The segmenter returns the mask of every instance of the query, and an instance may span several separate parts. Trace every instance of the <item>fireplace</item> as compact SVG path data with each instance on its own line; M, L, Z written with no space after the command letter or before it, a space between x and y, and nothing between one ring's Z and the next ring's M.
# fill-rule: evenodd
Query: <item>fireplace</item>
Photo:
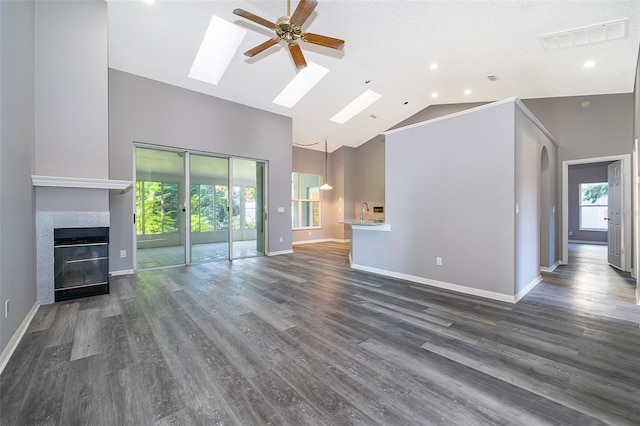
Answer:
M109 227L89 227L87 228L54 228L54 290L56 302L76 298L109 293L108 270L108 247Z

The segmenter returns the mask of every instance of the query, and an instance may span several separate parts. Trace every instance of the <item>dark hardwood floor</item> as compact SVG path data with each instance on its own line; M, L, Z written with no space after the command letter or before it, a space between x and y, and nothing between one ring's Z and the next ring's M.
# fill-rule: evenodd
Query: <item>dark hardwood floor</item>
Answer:
M346 244L326 243L298 246L293 254L150 271L112 279L111 294L50 305L41 307L0 378L0 425L244 425L285 424L444 425L640 424L640 307L634 305L634 286L629 277L606 266L596 246L571 246L570 264L544 276L544 281L516 305L483 299L350 270Z

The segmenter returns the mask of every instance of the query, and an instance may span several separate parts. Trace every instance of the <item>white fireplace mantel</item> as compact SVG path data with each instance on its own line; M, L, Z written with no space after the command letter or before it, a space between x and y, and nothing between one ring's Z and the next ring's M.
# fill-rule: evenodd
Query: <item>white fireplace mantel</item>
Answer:
M134 186L132 181L89 178L65 177L49 176L32 175L32 182L33 186L44 187L82 188L91 189L106 189L118 192L122 194L127 192Z

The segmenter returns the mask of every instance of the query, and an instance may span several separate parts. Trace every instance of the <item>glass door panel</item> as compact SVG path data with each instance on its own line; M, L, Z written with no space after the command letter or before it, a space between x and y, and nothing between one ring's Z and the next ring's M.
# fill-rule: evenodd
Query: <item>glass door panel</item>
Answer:
M232 258L239 258L264 255L265 226L264 221L264 186L265 162L233 158L232 163L233 200L232 207L233 228L232 249Z
M184 193L184 154L180 152L158 150L145 148L136 148L136 211L135 215L136 235L136 269L144 269L185 264L185 228L186 218L183 207Z
M229 258L229 169L229 160L225 158L220 158L201 155L190 154L190 220L191 263L198 263Z

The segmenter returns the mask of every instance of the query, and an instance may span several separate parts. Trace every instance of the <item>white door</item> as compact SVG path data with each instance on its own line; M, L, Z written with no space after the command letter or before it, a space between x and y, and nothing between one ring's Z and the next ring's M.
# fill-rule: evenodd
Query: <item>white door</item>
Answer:
M608 217L606 218L608 221L608 263L613 266L624 271L623 240L623 226L624 222L623 213L623 209L621 161L616 161L608 166Z

